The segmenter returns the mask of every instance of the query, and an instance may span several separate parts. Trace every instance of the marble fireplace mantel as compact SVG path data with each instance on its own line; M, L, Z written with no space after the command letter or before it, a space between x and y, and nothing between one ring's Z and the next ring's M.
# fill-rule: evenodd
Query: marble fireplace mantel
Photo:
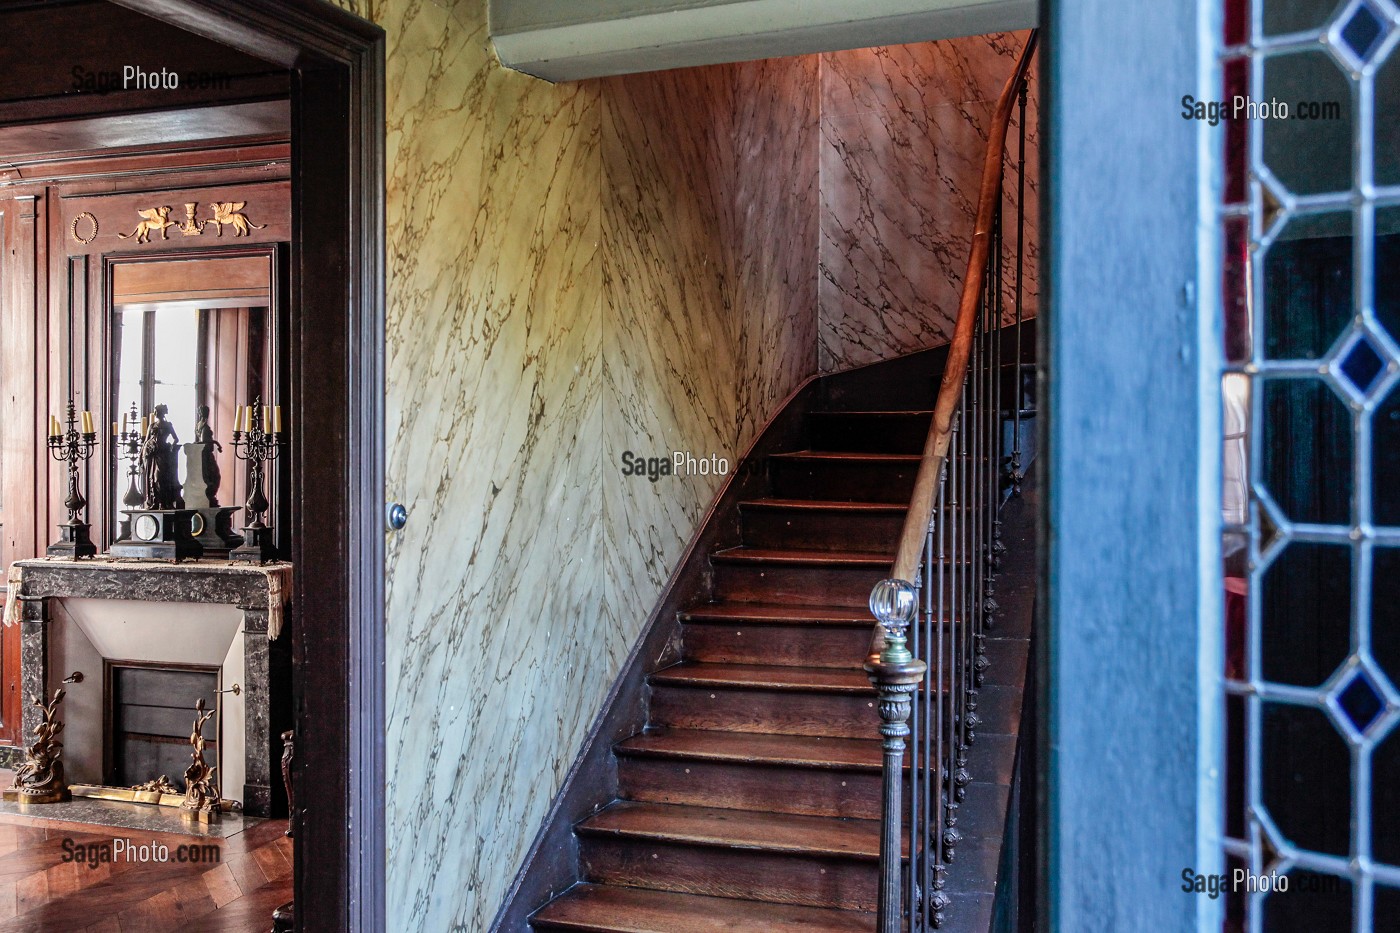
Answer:
M283 621L291 588L292 565L283 563L260 566L205 560L174 563L151 561L120 561L100 558L88 560L33 559L16 562L9 573L10 595L4 618L5 625L21 624L21 689L25 701L22 724L26 738L38 721L39 712L26 702L30 696L50 694L48 599L132 600L227 605L240 609L244 637L245 747L244 811L253 816L268 816L284 807L280 782L273 782L273 764L281 758L280 733L290 727L290 638L283 637Z

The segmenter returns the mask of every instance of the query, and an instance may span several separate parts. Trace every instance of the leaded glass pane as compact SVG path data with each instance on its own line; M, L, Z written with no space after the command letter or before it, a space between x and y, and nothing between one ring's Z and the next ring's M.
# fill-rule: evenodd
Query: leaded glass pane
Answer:
M1248 35L1229 25L1222 39L1222 80L1233 95L1245 74L1251 100L1289 103L1290 116L1258 110L1225 135L1221 222L1227 369L1225 399L1245 399L1244 458L1226 441L1225 475L1235 476L1242 461L1249 497L1247 521L1226 488L1225 787L1227 864L1286 874L1290 891L1228 893L1226 927L1247 931L1400 931L1400 553L1400 186L1400 7L1393 0L1267 1L1247 7Z

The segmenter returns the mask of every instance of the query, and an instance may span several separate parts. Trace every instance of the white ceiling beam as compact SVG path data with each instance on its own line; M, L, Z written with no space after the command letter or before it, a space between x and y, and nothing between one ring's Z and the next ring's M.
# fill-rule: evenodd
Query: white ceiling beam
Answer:
M568 0L489 0L491 37L503 65L554 82L674 68L940 39L1033 27L1037 19L1037 0L661 0Z

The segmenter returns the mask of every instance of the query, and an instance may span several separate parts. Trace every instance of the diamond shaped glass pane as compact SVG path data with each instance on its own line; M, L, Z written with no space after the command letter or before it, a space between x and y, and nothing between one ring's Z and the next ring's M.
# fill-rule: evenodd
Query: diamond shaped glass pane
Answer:
M1317 708L1265 703L1262 718L1262 797L1269 814L1284 837L1297 847L1333 855L1345 855L1349 852L1351 819L1350 750L1328 717Z
M1320 28L1330 21L1344 0L1265 0L1262 13L1263 28L1266 35L1276 35Z
M1286 102L1291 111L1289 119L1271 118L1263 120L1263 160L1286 188L1297 194L1315 194L1350 190L1352 182L1353 128L1350 83L1331 54L1322 50L1269 57L1265 62L1262 101ZM1304 101L1320 103L1338 102L1339 118L1334 120L1296 119L1292 112Z
M1347 684L1337 697L1342 713L1358 732L1364 732L1383 713L1385 705L1384 699L1363 669Z
M1385 362L1369 339L1363 334L1343 356L1339 368L1339 375L1364 396L1368 395L1379 379L1385 367Z
M1350 546L1293 542L1285 548L1263 574L1261 601L1261 660L1263 677L1272 682L1309 687L1322 685L1350 654L1351 552Z
M1360 59L1365 61L1385 36L1382 20L1363 2L1355 11L1340 33L1341 40Z
M1256 379L1256 390L1262 382L1264 420L1262 461L1259 476L1286 518L1294 521L1342 524L1349 521L1353 484L1353 437L1350 411L1334 390L1320 379Z
M1264 255L1264 355L1271 359L1321 359L1335 343L1352 318L1353 220L1351 212L1331 212L1292 217Z

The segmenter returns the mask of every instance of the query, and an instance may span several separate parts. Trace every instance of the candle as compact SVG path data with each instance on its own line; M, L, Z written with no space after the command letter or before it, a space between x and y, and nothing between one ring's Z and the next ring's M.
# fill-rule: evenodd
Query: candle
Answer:
M273 432L279 435L282 431L282 414L280 405L276 405L273 410Z
M144 438L148 432L149 426L149 416L143 416L141 420L141 436Z
M251 432L254 428L254 420L253 407L250 405L244 407L244 432Z
M61 428L57 417L51 414L50 419L50 435L56 437L61 434Z
M121 429L120 434L125 435L128 431L128 414L123 411L121 422Z
M85 409L82 413L82 422L84 434L90 435L95 433L92 413Z
M265 435L270 434L272 430L271 421L271 411L268 407L264 406L262 410L262 430Z
M112 433L114 437L118 437L120 432L119 431L119 423L114 421L112 424Z

